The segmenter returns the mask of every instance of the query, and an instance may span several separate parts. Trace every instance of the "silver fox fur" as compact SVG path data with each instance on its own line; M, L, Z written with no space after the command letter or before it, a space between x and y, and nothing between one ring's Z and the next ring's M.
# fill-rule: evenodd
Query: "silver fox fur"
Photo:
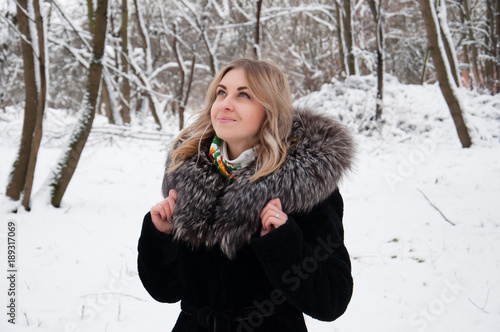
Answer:
M186 241L193 249L202 246L210 247L218 245L229 258L234 258L238 249L250 242L251 236L258 231L261 223L260 212L269 201L275 198L280 198L284 213L291 214L302 212L309 212L314 206L328 198L336 189L339 182L352 167L355 151L355 143L349 132L343 125L329 117L307 110L296 110L290 137L295 143L290 147L287 158L281 167L271 174L254 182L247 180L255 173L255 161L240 171L237 178L230 185L226 186L225 179L220 175L208 156L208 151L192 157L183 163L181 167L171 173L165 172L162 189L166 198L170 189L175 189L178 193L173 219L174 227L173 233L176 240ZM169 166L168 158L166 170Z

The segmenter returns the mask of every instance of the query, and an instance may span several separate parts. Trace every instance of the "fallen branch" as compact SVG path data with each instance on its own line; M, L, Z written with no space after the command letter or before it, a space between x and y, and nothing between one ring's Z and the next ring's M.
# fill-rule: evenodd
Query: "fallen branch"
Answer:
M434 209L436 209L445 220L453 226L457 225L456 224L449 220L437 206L429 199L421 189L417 188L422 194L424 197Z
M81 298L88 297L104 295L117 295L125 297L129 297L135 299L139 301L145 302L147 301L143 299L135 296L123 293L115 292L102 292L98 293L91 293L80 296L83 297Z
M484 305L481 307L474 302L469 298L468 299L472 304L478 308L478 309L487 314L493 314L485 310L485 308L487 304L489 296L489 295L491 288L489 288L487 293Z

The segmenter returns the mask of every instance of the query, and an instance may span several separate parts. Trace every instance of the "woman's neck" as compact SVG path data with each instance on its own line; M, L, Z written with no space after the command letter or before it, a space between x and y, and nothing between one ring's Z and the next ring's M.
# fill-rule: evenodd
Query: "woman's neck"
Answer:
M247 142L243 142L239 144L237 143L231 143L231 144L224 141L226 145L227 149L226 148L227 154L224 156L230 160L234 160L238 158L242 153L253 148L255 146L254 145Z
M255 156L255 148L249 147L251 148L240 148L244 151L239 151L238 156L234 156L237 154L231 154L230 146L224 140L222 143L222 148L221 146L222 153L225 159L232 164L243 166L252 160Z

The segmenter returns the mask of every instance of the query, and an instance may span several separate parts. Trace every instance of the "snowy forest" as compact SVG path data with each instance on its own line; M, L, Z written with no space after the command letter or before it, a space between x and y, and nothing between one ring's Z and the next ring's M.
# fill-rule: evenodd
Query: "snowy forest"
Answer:
M296 106L306 105L338 119L352 131L359 148L355 171L343 182L345 241L352 258L355 293L346 314L332 324L306 318L309 331L469 332L473 331L497 332L500 324L500 215L496 203L500 181L500 0L5 0L0 0L0 265L7 276L16 275L14 296L9 278L1 278L2 331L163 331L172 329L180 309L178 304L161 304L153 300L142 287L136 271L136 248L143 215L162 197L160 189L164 163L169 144L190 119L191 113L202 108L210 79L230 60L242 57L267 60L282 68L290 83ZM17 304L12 317L8 305Z
M462 116L463 108L455 90L462 86L481 93L497 93L500 88L499 40L500 31L499 2L494 0L426 1L315 1L311 2L277 1L126 1L75 1L63 4L56 1L4 1L1 9L1 35L0 109L24 106L25 117L21 144L5 194L14 200L22 199L22 205L28 210L40 140L43 136L43 118L46 108L80 112L80 117L65 152L55 166L52 178L49 182L52 205L58 207L77 166L96 114L105 114L110 124L129 125L134 121L140 124L145 117L152 117L160 131L167 122L177 121L179 130L183 128L186 110L198 109L203 103L204 89L222 65L237 57L250 57L273 61L285 70L297 98L318 90L324 84L334 79L343 80L354 75L373 75L377 77L377 99L372 121L383 121L383 83L385 74L395 77L403 84L421 84L439 81L463 147L473 144Z

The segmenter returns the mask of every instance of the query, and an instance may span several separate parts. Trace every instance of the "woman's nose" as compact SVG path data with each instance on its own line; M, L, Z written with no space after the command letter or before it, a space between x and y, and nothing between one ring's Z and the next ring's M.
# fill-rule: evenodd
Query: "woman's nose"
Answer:
M225 99L221 102L220 106L222 110L233 110L234 108L232 97L229 95L224 98Z

